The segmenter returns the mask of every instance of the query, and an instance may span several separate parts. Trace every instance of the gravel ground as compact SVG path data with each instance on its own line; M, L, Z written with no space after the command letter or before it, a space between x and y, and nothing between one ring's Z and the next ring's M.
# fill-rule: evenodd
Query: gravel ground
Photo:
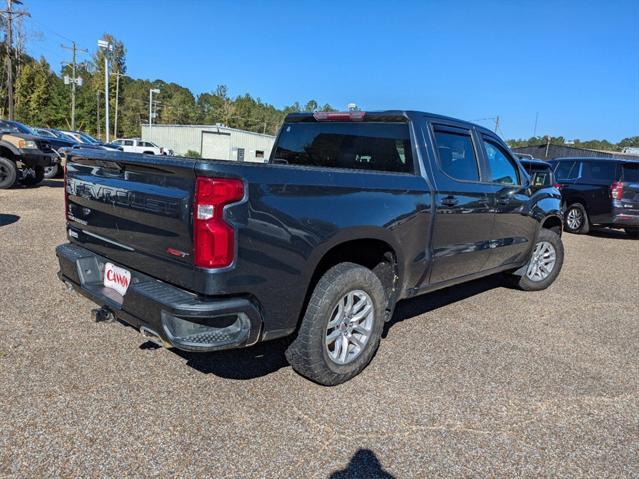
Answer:
M565 235L566 263L557 283L542 293L526 293L505 288L497 278L490 278L402 303L372 364L356 379L335 388L322 388L296 375L284 360L282 342L201 356L150 347L133 328L90 321L91 302L67 292L58 280L54 247L65 241L61 181L48 181L36 189L0 190L0 476L88 476L327 477L515 476L639 476L639 242L625 238L624 234L605 230L588 236Z

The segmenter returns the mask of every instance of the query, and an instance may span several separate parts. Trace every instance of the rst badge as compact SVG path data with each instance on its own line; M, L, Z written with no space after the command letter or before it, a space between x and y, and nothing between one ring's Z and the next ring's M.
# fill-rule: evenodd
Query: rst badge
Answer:
M129 286L131 279L131 273L127 270L116 266L111 263L106 263L104 271L104 286L113 289L123 296L124 296Z

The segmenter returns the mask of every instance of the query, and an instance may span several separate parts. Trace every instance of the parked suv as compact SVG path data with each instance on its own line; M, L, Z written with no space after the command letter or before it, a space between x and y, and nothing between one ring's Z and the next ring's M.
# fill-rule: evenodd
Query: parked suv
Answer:
M549 162L554 167L554 172L561 189L566 231L579 234L587 234L593 225L624 229L627 234L635 238L639 237L639 161L633 160L602 158L559 158Z
M536 189L504 142L490 130L460 120L413 111L356 112L291 114L286 117L267 164L138 155L129 153L77 149L68 154L65 191L68 243L57 247L61 280L102 307L96 318L117 318L140 329L143 334L165 346L199 352L246 346L284 336L294 336L285 354L295 371L321 384L332 385L347 381L365 368L376 352L385 322L392 318L397 301L500 272L520 288L531 292L546 289L558 277L563 261L559 191L554 188Z

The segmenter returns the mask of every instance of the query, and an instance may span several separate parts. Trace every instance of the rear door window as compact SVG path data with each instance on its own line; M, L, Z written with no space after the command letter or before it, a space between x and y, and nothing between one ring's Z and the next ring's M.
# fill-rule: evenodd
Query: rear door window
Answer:
M606 183L610 183L616 180L616 162L610 161L584 161L583 164L581 177L587 180L601 181Z
M307 166L395 172L414 172L413 160L408 123L358 122L294 122L284 124L271 158L271 162Z
M575 161L559 161L556 168L555 173L556 178L561 181L564 180L573 180L577 178L579 173L579 163Z
M440 168L449 176L455 179L465 181L479 181L479 169L471 135L469 132L442 130L436 127L434 133L436 146Z

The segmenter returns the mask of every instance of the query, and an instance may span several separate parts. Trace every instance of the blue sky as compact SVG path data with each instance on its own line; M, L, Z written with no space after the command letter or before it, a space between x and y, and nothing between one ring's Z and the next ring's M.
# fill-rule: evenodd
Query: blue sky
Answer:
M117 1L23 0L33 19L26 20L28 51L33 55L44 55L56 70L69 53L58 46L67 38L92 51L102 33L107 31L126 43L128 72L133 77L177 82L197 93L212 90L218 84L227 84L232 95L247 93L280 107L312 98L342 109L353 100L365 110L400 108L422 110L473 120L500 116L502 136L509 138L532 136L536 115L539 111L537 134L562 135L569 139L618 139L639 134L639 1L577 1L329 1ZM477 122L490 127L492 119Z

